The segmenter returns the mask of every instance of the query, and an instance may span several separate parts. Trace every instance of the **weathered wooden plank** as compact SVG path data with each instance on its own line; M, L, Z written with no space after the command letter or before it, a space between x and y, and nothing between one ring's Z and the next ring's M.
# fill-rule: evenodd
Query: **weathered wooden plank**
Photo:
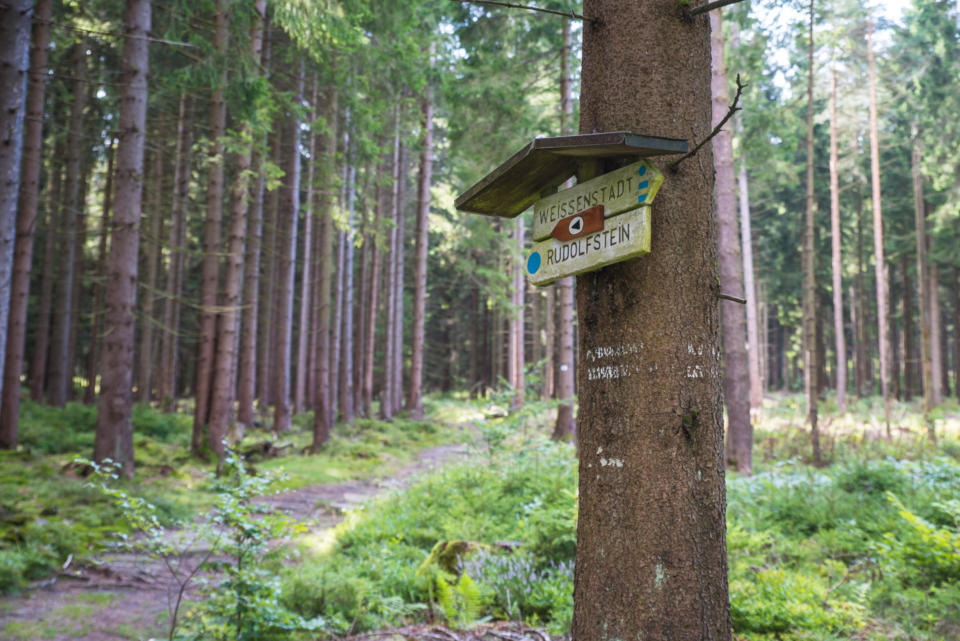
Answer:
M688 145L686 141L620 131L534 139L456 199L455 205L459 210L500 217L515 217L527 209L538 199L553 192L568 178L575 174L580 163L586 160L601 158L631 160L650 156L683 153L687 151Z
M576 215L593 206L600 205L604 207L606 218L652 202L663 180L662 174L652 165L642 160L570 188L543 198L534 203L533 240L538 241L548 238L560 220Z
M542 287L564 277L596 270L608 265L648 253L650 249L651 229L650 206L643 206L604 220L604 230L577 237L565 242L559 241L551 237L532 246L526 261L527 276L534 285Z

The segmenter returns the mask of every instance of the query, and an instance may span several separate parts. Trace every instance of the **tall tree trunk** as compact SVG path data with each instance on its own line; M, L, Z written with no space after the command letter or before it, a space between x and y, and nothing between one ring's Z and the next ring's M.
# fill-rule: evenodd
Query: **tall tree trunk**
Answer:
M844 412L846 408L847 368L847 355L844 329L842 273L842 256L841 251L842 243L839 202L837 111L837 81L836 70L834 67L832 75L830 142L830 169L832 274L835 345L837 362L836 381L837 406L840 412Z
M107 245L109 235L112 200L114 165L114 159L113 138L111 134L107 149L107 164L99 234L96 271L94 282L95 291L91 332L91 356L88 360L86 377L89 382L84 394L84 403L91 404L96 400L95 385L97 375L100 370L100 364L99 360L102 340L102 326L105 292Z
M750 388L746 346L746 332L744 310L740 304L730 301L721 301L724 379L723 383L727 420L726 457L729 466L744 474L752 473L752 449L753 431L750 419ZM721 130L713 140L715 170L720 284L724 292L742 298L744 294L741 276L742 260L737 215L732 139L730 130ZM720 9L710 12L712 68L712 121L715 127L725 118L730 108L727 72L725 63L722 13Z
M576 356L574 349L574 277L565 277L558 282L559 314L558 326L559 336L559 350L557 354L556 396L560 403L557 410L557 417L552 436L556 440L570 440L575 438L576 430L576 420L574 415L575 375L574 365ZM572 129L572 108L570 59L571 55L571 38L569 21L564 20L562 38L560 91L561 105L561 131L568 134Z
M864 268L863 233L863 199L858 188L856 196L857 228L857 265L855 305L859 311L855 328L855 351L857 355L858 368L856 372L856 393L859 398L868 394L869 368L869 357L866 350L867 346L866 313L866 289L864 285L865 272Z
M309 365L308 350L309 340L312 329L309 322L311 309L310 295L312 290L311 271L313 260L312 252L314 189L313 190L316 147L316 108L318 96L318 83L317 74L315 71L312 80L311 103L311 128L308 145L309 158L307 166L306 196L307 200L304 213L303 266L301 285L301 301L298 336L296 377L294 399L294 412L299 413L304 411Z
M81 163L84 146L83 118L88 95L86 84L86 60L87 40L83 39L75 45L73 72L72 99L69 121L64 198L59 224L61 247L58 253L58 262L63 267L56 284L49 361L47 400L53 406L64 407L68 396L68 385L72 384L72 374L69 370L69 343L72 319L78 221L82 204L80 198L80 185Z
M515 253L518 258L511 258L510 272L512 276L512 307L509 321L508 378L512 391L510 406L512 412L522 409L524 405L525 390L524 371L524 290L525 282L523 264L523 258L525 239L525 229L523 217L516 217L515 222L513 240L515 247Z
M258 369L257 380L258 406L263 413L273 404L275 347L274 342L275 333L277 265L277 235L280 189L274 188L269 195L263 217L263 238L261 256L261 263L264 276L259 282L260 286L258 306L260 311L256 361ZM273 136L272 152L274 164L279 166L283 161L283 127L276 127Z
M366 304L367 316L365 323L366 335L364 341L364 372L362 398L363 411L366 416L371 416L374 384L374 368L376 325L380 279L380 264L381 260L380 239L380 231L382 223L385 195L381 189L379 178L376 193L376 207L374 221L370 235L371 249L371 262L368 291L368 300Z
M918 362L914 337L915 333L913 318L914 314L913 301L914 288L910 278L907 252L902 252L900 264L903 285L902 306L902 331L904 374L903 396L905 400L911 400L917 393L917 379L916 375Z
M38 0L34 13L33 35L29 50L29 84L26 90L26 104L22 107L24 80L27 75L19 64L30 41L30 12L24 11L31 3L25 0L0 9L0 57L4 70L0 75L0 83L6 95L2 102L2 116L14 121L0 123L3 139L0 143L9 151L0 156L0 301L10 300L8 319L3 318L4 311L0 308L0 361L4 367L0 390L0 448L15 449L18 441L20 394L20 379L24 362L31 265L39 199L39 184L43 139L43 122L52 0ZM6 260L12 250L11 274L7 274ZM16 124L17 116L23 117L24 108L26 112L25 122L21 127ZM16 236L15 241L7 236L14 228ZM19 161L22 148L22 169ZM22 147L17 138L22 135Z
M355 179L356 169L352 164L349 142L345 141L345 161L348 167L346 190L347 227L343 235L344 248L342 314L340 383L339 388L339 402L341 417L345 423L352 423L354 419L353 372L353 356L354 322L353 296L354 229Z
M960 399L960 268L954 266L952 270L952 285L948 288L950 292L952 313L953 361L954 385L954 395Z
M398 197L396 235L397 233L396 252L393 257L395 261L395 292L393 313L394 319L394 340L393 391L391 395L393 406L392 411L394 415L402 409L403 399L404 334L403 330L404 322L405 245L406 217L407 148L401 144L400 153L399 180L397 191Z
M147 244L146 265L146 279L141 307L141 328L139 353L140 361L140 372L138 400L149 403L152 397L153 386L154 340L153 327L155 322L154 293L157 288L158 266L160 250L163 218L161 205L162 201L161 195L164 191L163 180L163 160L162 145L154 153L154 170L151 187L151 204L148 210L148 220L150 227L150 238Z
M425 88L421 103L423 123L423 147L421 151L416 226L412 341L410 382L406 404L406 409L412 418L418 420L423 418L422 386L423 380L424 341L426 302L427 262L429 231L430 190L432 165L433 107L432 90L428 82Z
M206 215L203 234L203 256L201 272L200 314L195 383L195 407L192 440L192 452L199 453L203 445L205 427L209 419L210 400L212 385L217 327L217 312L221 257L221 224L223 203L226 112L225 91L227 83L227 50L229 33L227 0L216 0L214 43L216 65L219 69L210 103L210 142L208 148L208 162L206 192Z
M946 352L942 345L941 322L938 285L939 279L939 268L936 262L931 259L928 270L930 305L931 364L932 368L933 397L932 399L934 406L942 404L943 400L944 379L943 374L943 358Z
M179 324L185 265L186 223L191 173L191 152L193 144L193 99L187 92L183 92L180 99L173 194L173 202L171 208L169 269L164 307L164 321L160 353L160 371L158 375L158 393L163 411L174 412L177 387L177 355L179 340Z
M888 440L892 438L890 420L890 345L888 322L888 288L886 264L884 258L883 225L881 197L876 92L876 77L872 38L872 20L868 11L867 20L867 45L869 76L869 102L872 196L877 305L881 392L884 402L884 412L887 436Z
M712 152L708 146L669 174L664 163L658 163L668 175L653 206L651 254L577 277L580 354L613 345L633 345L637 353L605 357L601 365L636 367L645 375L616 378L598 377L586 359L578 371L579 506L572 634L578 641L657 639L710 641L730 639L725 532L725 504L717 259ZM584 24L580 131L649 131L661 136L704 140L710 132L710 57L709 18L682 19L673 0L637 3L620 0L585 0L582 12L599 22ZM674 44L683 42L682 55Z
M807 165L806 208L803 253L804 274L803 335L803 351L804 387L807 405L807 422L810 426L813 458L814 464L819 465L821 461L818 422L816 323L817 318L816 291L815 249L814 245L816 200L814 190L814 142L813 129L814 107L813 97L814 59L814 0L810 0L809 17L808 82L807 94L808 102L807 125Z
M133 478L132 382L139 231L142 191L144 137L147 103L148 55L148 36L151 25L151 0L126 0L123 59L123 86L119 112L115 211L107 270L108 278L100 391L94 449L94 459L101 462L108 457L121 463L123 476Z
M332 268L333 212L335 201L335 164L338 134L337 130L338 94L335 84L331 82L326 88L327 130L324 139L320 202L321 216L319 234L321 242L318 254L318 292L316 303L319 307L317 325L315 330L318 334L317 349L314 360L315 374L315 411L311 452L316 453L322 445L328 441L333 424L333 415L330 380L331 324L330 311Z
M73 379L77 372L77 354L79 337L86 322L86 316L82 313L85 309L83 298L85 293L84 280L86 265L85 249L87 238L87 217L86 207L88 187L91 183L91 177L93 164L86 153L81 164L80 183L75 240L76 246L74 254L73 277L73 290L71 298L70 323L66 364L63 370L67 373L66 392L66 402L76 400L76 387Z
M393 176L391 206L391 218L393 225L388 232L388 251L385 285L386 302L385 337L384 378L380 412L382 419L390 419L393 415L394 370L396 362L394 355L396 350L394 324L395 324L396 272L397 263L395 259L398 247L399 189L401 177L400 128L400 115L399 108L395 108L395 126L392 162L392 172Z
M53 293L57 269L55 258L55 250L59 227L59 218L61 213L62 191L63 184L62 173L58 167L52 167L44 237L44 252L41 282L36 320L36 341L30 368L31 399L35 402L39 402L46 396L51 324L51 312ZM54 157L63 157L63 147L62 140L58 140L54 149Z
M231 197L231 215L223 287L223 302L218 328L209 419L209 447L219 456L224 455L224 441L231 423L237 386L238 356L244 270L245 270L246 236L249 225L249 177L253 153L253 129L249 122L245 122L240 133L240 140L250 140L245 149L235 155L236 172ZM251 60L261 61L264 32L264 15L266 8L266 0L258 0L255 7L255 17L251 32Z
M300 120L295 109L290 115L288 136L290 143L289 155L283 184L281 188L281 204L279 209L277 230L278 270L275 285L278 289L277 322L274 328L276 347L274 372L275 386L273 430L279 432L291 430L290 395L291 341L293 314L294 267L296 259L297 222L300 205L300 175L301 163L299 146ZM295 105L302 101L304 75L304 68L302 60L296 79Z

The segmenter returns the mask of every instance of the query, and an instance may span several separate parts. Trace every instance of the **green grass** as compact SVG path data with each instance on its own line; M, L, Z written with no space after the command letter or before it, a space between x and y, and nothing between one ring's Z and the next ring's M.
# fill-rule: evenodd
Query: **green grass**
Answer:
M62 409L39 405L24 397L21 408L21 447L16 451L0 451L0 595L47 576L71 555L79 562L128 529L118 508L80 475L74 459L91 456L97 408L72 402ZM358 420L353 426L337 425L328 444L315 456L303 454L311 439L312 414L295 416L295 429L278 440L294 444L283 457L254 463L261 470L286 474L280 489L384 475L411 461L422 448L463 440L469 433L450 423L435 420L413 421L399 418L392 422ZM215 499L207 484L213 464L189 456L192 417L183 413L166 414L139 404L133 414L135 441L135 479L118 482L129 495L142 497L156 506L161 523L172 526L209 511ZM450 421L476 412L469 404L449 399L430 399L426 405L429 414L435 411ZM239 446L274 438L268 432L253 429Z

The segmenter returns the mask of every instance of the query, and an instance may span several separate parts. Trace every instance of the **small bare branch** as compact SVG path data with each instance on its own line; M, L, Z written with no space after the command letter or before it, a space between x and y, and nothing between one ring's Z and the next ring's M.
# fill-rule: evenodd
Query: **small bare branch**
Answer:
M687 5L683 5L682 10L683 14L686 19L691 20L694 16L735 3L742 1L743 0L716 0L692 9Z
M746 304L746 299L736 296L730 294L722 293L718 293L717 296L722 299L729 300L736 303L741 304Z
M710 133L705 140L698 144L689 152L668 166L670 170L675 172L680 163L689 158L697 154L701 148L715 137L734 114L742 109L738 106L742 91L746 85L742 85L739 72L736 77L736 93L734 99L727 112L723 118Z
M499 1L497 0L452 0L457 2L490 5L510 8L514 8L557 15L572 19L577 19L585 22L596 23L597 19L583 16L572 11L566 12L548 9L532 6Z

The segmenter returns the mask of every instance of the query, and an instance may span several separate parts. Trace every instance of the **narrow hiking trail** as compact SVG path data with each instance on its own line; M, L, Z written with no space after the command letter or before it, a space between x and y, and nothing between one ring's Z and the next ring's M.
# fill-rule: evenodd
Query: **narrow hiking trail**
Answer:
M125 641L167 637L168 613L179 589L171 571L184 576L202 562L209 550L188 530L171 530L170 534L183 552L171 566L142 554L101 554L88 564L68 566L56 576L40 582L16 596L0 598L0 641ZM461 444L448 444L422 450L414 462L390 476L332 484L313 485L259 498L259 502L270 505L306 527L312 535L337 526L343 519L345 513L393 490L404 488L416 477L468 456L468 447Z

